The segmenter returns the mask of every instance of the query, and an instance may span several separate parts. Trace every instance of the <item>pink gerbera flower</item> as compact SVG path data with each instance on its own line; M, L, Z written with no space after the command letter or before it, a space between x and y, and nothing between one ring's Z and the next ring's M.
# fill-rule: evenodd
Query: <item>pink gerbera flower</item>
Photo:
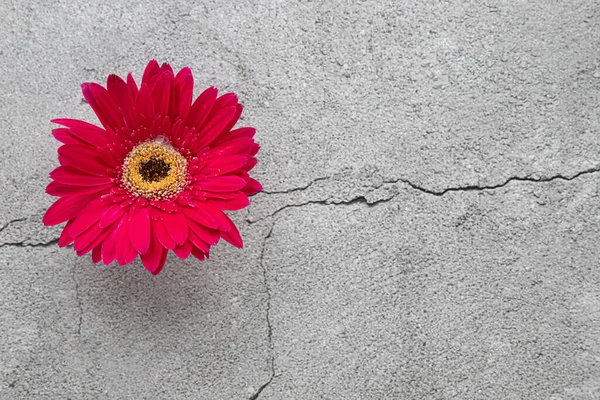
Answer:
M48 194L60 197L46 212L42 222L49 226L66 222L59 241L60 248L73 243L79 257L92 251L92 261L108 264L115 260L121 265L129 264L139 255L146 269L156 276L162 269L169 249L182 259L192 254L200 260L208 258L210 248L222 238L238 248L242 248L242 240L235 225L222 210L239 210L249 205L248 196L263 190L260 184L247 173L256 165L255 155L260 148L253 138L256 129L247 127L232 130L243 110L235 94L229 93L217 97L217 88L208 88L192 103L194 81L190 68L184 68L175 75L168 64L159 65L154 59L146 67L140 88L129 73L126 82L116 75L108 76L106 88L94 83L83 83L83 95L98 117L103 128L79 120L57 119L52 121L65 127L53 130L53 136L63 144L58 150L59 167L49 174L53 180L46 188Z

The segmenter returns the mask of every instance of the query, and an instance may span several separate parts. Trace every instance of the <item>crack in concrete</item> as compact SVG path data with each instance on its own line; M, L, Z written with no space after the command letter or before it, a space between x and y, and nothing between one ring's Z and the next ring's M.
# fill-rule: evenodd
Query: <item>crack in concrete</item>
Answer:
M78 336L81 337L82 324L83 312L83 307L82 302L80 296L79 284L76 278L75 270L76 269L72 268L71 273L75 288L75 300L76 300L79 311L79 315L77 329Z
M272 327L270 318L271 306L271 290L268 282L267 269L264 261L264 257L267 245L267 243L271 236L275 225L275 220L273 220L269 230L263 241L260 257L260 264L262 268L265 288L265 292L267 297L266 308L266 320L268 331L268 339L271 355L270 359L271 375L267 382L262 385L258 389L248 400L257 400L262 391L271 383L275 376L274 359L275 359L272 332Z
M294 188L281 191L271 191L273 192L263 190L261 193L268 194L266 195L281 194L289 194L294 192L306 190L312 186L314 184L320 181L328 180L331 179L331 176L326 176L328 177L323 177L317 178L310 182L306 185L301 187Z
M482 186L476 185L471 185L447 188L440 191L437 191L419 186L405 179L399 179L395 181L384 182L384 184L392 184L402 182L410 186L415 189L425 193L437 196L442 196L449 192L479 191L486 190L492 190L504 187L510 183L516 181L524 182L543 183L558 180L570 181L584 175L600 172L600 166L581 171L569 177L559 174L545 178L533 178L529 175L524 177L510 177L503 182L495 185Z
M446 188L438 191L420 186L404 178L383 182L371 190L365 195L361 195L349 200L343 201L334 201L331 197L324 200L312 200L296 204L288 204L276 210L272 213L262 218L255 220L246 219L246 222L251 224L259 222L269 217L273 217L283 210L290 208L299 208L310 204L333 205L350 205L358 203L366 204L369 208L378 204L388 202L394 198L399 194L394 194L389 197L371 201L366 198L369 194L388 185L403 183L420 192L439 197L443 196L447 193L452 192L462 192L492 190L498 189L506 186L512 182L524 182L543 183L558 180L570 181L584 175L600 172L600 166L581 171L571 176L566 176L558 174L547 178L532 178L531 175L523 177L511 177L499 184L483 186L477 185L471 185ZM331 178L318 178L307 185L303 187L281 192L264 192L265 194L282 193L290 193L307 189L316 181L325 180Z
M26 239L20 242L8 242L2 243L0 244L0 248L3 247L7 246L14 247L19 247L23 248L28 247L49 247L54 245L58 243L59 239L53 239L47 242L35 243L26 243L28 239Z
M1 232L7 228L12 224L17 222L21 222L26 220L29 218L17 218L19 219L14 219L8 222L1 227L0 228L0 232Z

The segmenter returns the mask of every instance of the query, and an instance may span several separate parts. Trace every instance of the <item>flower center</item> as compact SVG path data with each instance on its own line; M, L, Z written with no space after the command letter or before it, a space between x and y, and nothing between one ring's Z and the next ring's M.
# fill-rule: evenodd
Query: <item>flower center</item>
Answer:
M121 181L125 188L134 195L154 200L169 199L181 192L187 183L187 160L175 149L169 144L163 141L156 140L139 144L132 149L125 159L123 164Z

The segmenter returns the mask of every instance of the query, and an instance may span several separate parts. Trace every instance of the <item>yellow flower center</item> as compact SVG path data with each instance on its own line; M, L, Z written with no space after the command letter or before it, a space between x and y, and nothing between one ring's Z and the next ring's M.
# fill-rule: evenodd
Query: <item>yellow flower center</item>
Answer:
M139 144L132 149L125 159L123 165L121 181L125 188L134 195L154 200L169 199L181 192L187 183L187 160L175 149L169 144L160 140L156 140Z

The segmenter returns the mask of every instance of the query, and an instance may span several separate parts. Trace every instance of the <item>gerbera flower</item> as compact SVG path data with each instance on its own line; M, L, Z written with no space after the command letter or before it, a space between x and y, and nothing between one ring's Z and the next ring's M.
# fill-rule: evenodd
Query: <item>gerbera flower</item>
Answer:
M156 276L162 269L169 249L182 259L192 254L201 261L208 257L210 248L222 238L240 249L243 244L237 228L223 210L239 210L249 205L248 196L263 190L260 184L247 173L256 165L255 155L260 148L253 138L256 129L248 127L232 130L242 112L237 96L231 92L217 97L217 88L208 88L192 103L194 81L191 70L185 67L175 75L168 63L161 66L153 59L146 68L139 88L130 73L126 81L115 75L109 75L106 88L94 83L83 83L83 95L98 117L103 128L79 120L59 119L51 121L64 127L53 130L53 136L63 144L58 150L59 167L49 174L53 180L46 188L48 194L60 197L47 211L43 219L45 225L50 226L66 222L59 241L60 248L73 243L79 257L92 251L93 262L128 264L139 255L146 269Z

